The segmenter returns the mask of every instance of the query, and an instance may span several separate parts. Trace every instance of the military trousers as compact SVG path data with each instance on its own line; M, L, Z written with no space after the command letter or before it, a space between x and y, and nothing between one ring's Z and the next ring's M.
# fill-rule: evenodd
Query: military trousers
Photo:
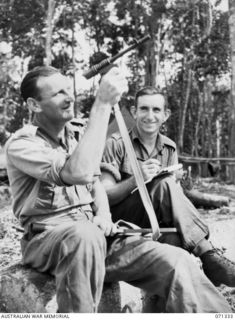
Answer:
M191 202L185 195L181 187L177 184L172 176L165 176L158 178L154 178L151 182L147 184L147 187L160 227L176 227L178 232L177 235L163 235L158 241L180 246L190 252L192 252L199 242L203 239L209 237L209 231L208 227L200 218L197 210ZM141 200L138 190L136 190L118 204L111 207L112 217L115 222L121 219L131 222L138 225L143 228L147 228L150 227L150 222Z
M85 216L78 221L65 223L56 226L51 230L45 231L28 238L26 234L22 241L23 263L42 272L46 272L55 275L58 312L63 313L88 313L97 312L98 307L101 297L104 282L125 281L146 291L148 295L157 295L163 299L165 312L172 313L178 313L187 312L191 313L202 312L232 312L227 302L200 269L194 258L185 250L167 244L163 244L141 236L123 236L105 237L103 233L94 223Z

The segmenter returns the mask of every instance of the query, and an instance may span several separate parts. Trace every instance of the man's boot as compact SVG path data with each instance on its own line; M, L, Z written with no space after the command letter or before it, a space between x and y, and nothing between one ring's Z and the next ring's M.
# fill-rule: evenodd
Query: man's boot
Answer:
M235 263L230 260L224 256L223 251L217 248L213 248L213 249L207 251L200 256L202 263L202 267L206 275L215 286L219 286L220 284L224 284L230 287L235 287Z

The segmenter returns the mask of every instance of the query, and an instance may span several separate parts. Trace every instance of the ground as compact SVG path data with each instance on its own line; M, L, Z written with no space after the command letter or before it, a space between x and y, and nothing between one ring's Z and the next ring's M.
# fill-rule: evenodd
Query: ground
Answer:
M224 207L212 210L199 209L200 215L205 219L209 226L211 235L210 238L214 245L222 249L227 257L234 261L235 261L235 185L227 184L206 179L200 179L194 186L199 190L208 193L213 193L230 197L231 201L229 207ZM0 186L0 199L1 203L0 218L0 254L1 258L0 263L0 270L15 262L21 258L20 247L20 240L22 233L17 229L19 225L17 221L14 217L11 210L11 199L8 187L6 186ZM225 286L220 286L219 289L224 295L232 307L233 312L235 312L235 288L229 288Z

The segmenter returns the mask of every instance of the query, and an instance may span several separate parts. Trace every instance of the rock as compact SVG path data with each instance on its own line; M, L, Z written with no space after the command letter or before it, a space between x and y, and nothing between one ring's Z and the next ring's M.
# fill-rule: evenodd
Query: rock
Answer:
M36 271L25 268L19 263L8 268L3 271L0 277L0 312L15 313L35 313L56 312L57 308L55 298L55 283L53 277L36 272Z
M119 283L120 289L121 307L122 313L138 313L143 312L143 293L140 289L130 285L125 282L121 281Z
M3 270L0 276L0 313L57 313L57 306L55 290L55 278L47 274L43 274L31 269L22 266L20 262ZM101 313L137 312L141 312L142 308L141 291L122 282L114 282L116 283L105 284L104 287L102 297L99 305L98 312ZM131 296L127 294L131 292Z
M11 198L11 192L9 186L3 186L5 185L1 186L0 187L0 199L1 203L9 201Z
M0 239L3 239L7 231L3 224L0 224Z
M144 313L164 313L165 311L165 300L162 298L156 295L152 296L150 296L144 292L143 293L143 309L142 309Z

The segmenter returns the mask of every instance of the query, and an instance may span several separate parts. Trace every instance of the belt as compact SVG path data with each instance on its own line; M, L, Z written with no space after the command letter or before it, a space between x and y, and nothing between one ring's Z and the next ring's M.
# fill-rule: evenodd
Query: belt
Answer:
M143 178L142 172L139 166L133 146L131 142L127 128L123 118L118 103L113 108L113 109L120 133L122 137L131 166L141 198L143 204L149 219L152 230L152 236L153 240L157 240L160 236L160 230L159 226L153 206Z

